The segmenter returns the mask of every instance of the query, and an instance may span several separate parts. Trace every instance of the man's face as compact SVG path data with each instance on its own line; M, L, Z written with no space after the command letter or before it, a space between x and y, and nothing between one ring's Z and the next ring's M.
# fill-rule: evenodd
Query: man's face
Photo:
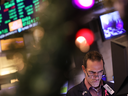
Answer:
M100 61L93 61L89 59L87 61L87 68L85 68L87 69L83 68L85 66L82 66L84 72L86 75L85 79L86 79L91 86L95 87L95 88L99 86L102 76L103 72L103 61L102 60Z

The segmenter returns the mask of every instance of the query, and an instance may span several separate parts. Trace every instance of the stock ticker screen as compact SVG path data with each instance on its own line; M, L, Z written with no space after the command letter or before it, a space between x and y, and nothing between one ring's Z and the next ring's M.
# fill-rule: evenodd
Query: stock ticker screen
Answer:
M17 33L19 33L32 27L34 27L38 25L39 17L34 15L39 11L39 10L42 2L43 4L44 0L12 0L9 2L7 2L0 6L0 39L4 38L10 35Z

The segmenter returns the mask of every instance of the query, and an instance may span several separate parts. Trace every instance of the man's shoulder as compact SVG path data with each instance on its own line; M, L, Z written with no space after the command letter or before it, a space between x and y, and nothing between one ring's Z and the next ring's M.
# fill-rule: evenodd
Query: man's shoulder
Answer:
M78 84L74 86L70 89L69 90L68 92L73 92L80 89L81 85L81 83Z
M84 82L82 80L82 82L76 85L70 89L68 91L66 96L82 96L83 91L86 91L87 89L85 85L83 84Z

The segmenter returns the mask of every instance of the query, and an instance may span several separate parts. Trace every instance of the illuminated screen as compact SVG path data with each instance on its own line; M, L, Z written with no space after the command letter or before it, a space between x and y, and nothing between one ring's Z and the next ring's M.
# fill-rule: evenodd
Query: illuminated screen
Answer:
M32 27L34 27L38 25L39 17L34 16L34 14L36 14L38 12L41 5L41 3L45 0L12 0L9 2L7 2L0 6L0 39L4 38L10 35L17 33L19 33Z
M63 94L67 94L68 88L68 81L62 86L61 91L60 93Z
M18 37L20 38L14 38L5 40L1 40L1 50L4 51L15 49L22 48L24 47L24 42L23 37Z
M118 12L119 11L113 11L115 12L108 13L100 16L101 30L103 38L103 40L111 39L112 37L116 37L121 35L125 33L126 31L123 27L123 21L122 21Z

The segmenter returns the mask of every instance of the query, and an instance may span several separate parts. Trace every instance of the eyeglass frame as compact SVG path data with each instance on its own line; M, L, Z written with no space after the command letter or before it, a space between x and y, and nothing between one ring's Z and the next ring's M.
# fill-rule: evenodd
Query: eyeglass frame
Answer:
M100 70L103 72L102 75L98 75L99 74L95 75L89 75L87 71L86 72L88 77L92 78L97 77L99 78L101 76L101 78L104 74L104 70Z

